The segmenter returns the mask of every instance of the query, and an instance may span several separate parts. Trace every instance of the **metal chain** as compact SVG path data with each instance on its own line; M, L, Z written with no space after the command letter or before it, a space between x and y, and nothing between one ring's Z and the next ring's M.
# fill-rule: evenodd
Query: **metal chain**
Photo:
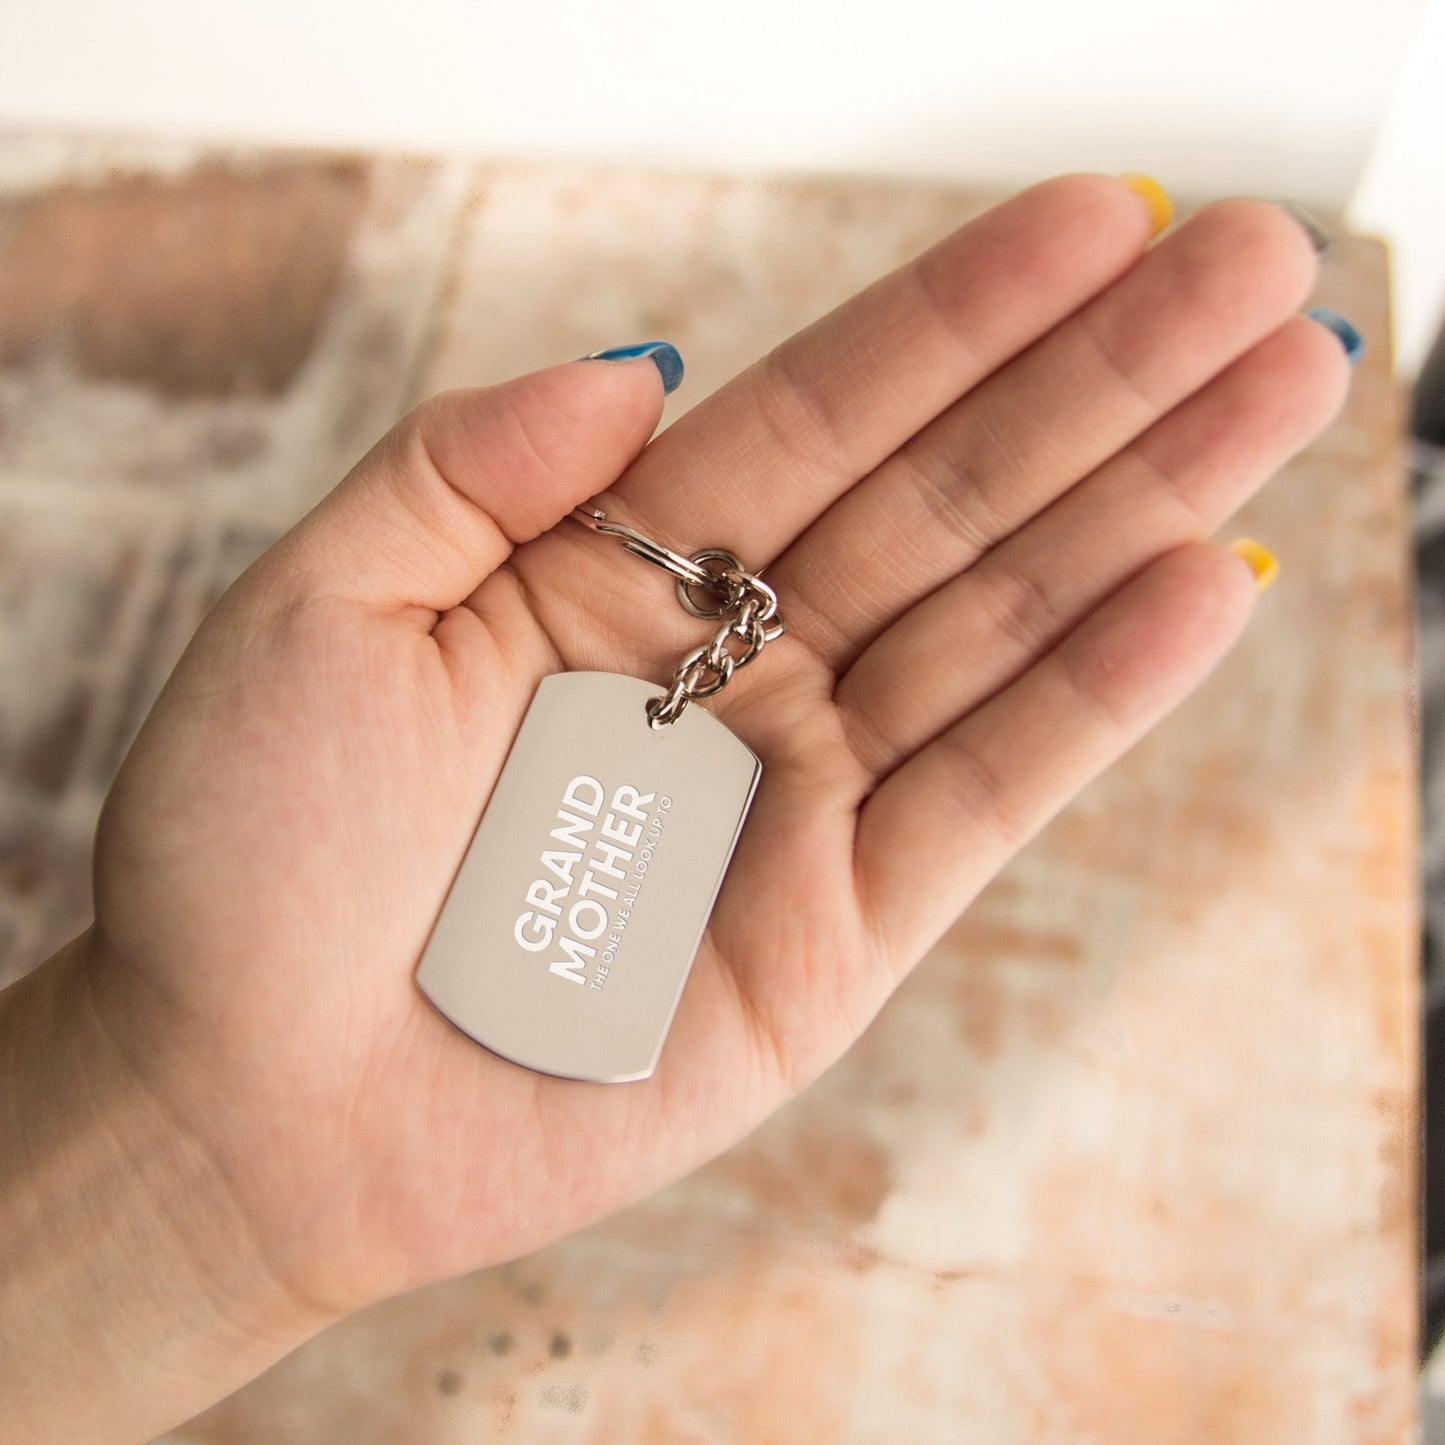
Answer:
M679 603L694 617L723 620L710 641L691 650L679 660L665 694L647 699L645 706L650 728L658 729L678 720L692 699L711 696L725 686L736 670L753 660L767 643L784 634L776 592L756 573L746 571L733 553L711 547L686 558L629 527L605 521L605 513L588 504L570 514L594 530L619 535L626 549L674 575ZM716 601L700 603L694 593L701 591Z
M777 613L777 598L774 590L757 575L746 571L734 558L728 557L725 571L718 574L737 598L735 613L720 624L710 641L687 652L678 663L667 691L659 697L649 698L645 704L650 726L656 729L675 721L693 699L710 696L726 685L736 670L755 659L767 641L782 634L783 624ZM724 602L713 615L724 615L735 610Z

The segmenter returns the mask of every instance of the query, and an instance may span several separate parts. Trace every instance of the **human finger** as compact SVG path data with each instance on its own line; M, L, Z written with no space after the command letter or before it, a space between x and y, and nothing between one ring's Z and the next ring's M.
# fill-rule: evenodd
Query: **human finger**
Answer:
M1006 539L1282 323L1303 303L1316 279L1316 253L1306 233L1293 217L1270 202L1236 198L1206 205L1114 283L956 403L832 507L771 569L770 578L790 599L789 626L830 665L840 672L884 629L911 606Z
M666 429L608 493L613 515L686 551L702 545L726 546L754 568L774 557L840 495L959 397L1106 286L1137 260L1161 218L1122 178L1078 172L1041 181L986 212L785 341Z
M421 404L386 434L342 482L277 545L264 561L269 574L307 595L334 595L383 608L441 613L461 603L520 544L549 529L579 503L609 486L645 445L660 416L664 395L661 367L646 357L614 362L580 361L546 368L498 385L444 392Z
M900 970L905 969L945 931L994 874L1070 800L1199 685L1241 634L1257 591L1252 571L1240 557L1210 543L1190 543L1159 558L1121 588L1008 687L963 717L887 777L860 809L855 852L855 880L864 915Z
M1165 551L1208 536L1336 415L1348 391L1349 367L1338 341L1322 326L1302 316L1292 319L1002 544L905 613L866 648L841 679L834 694L856 749L869 772L882 777L951 722L1006 685L1130 576Z

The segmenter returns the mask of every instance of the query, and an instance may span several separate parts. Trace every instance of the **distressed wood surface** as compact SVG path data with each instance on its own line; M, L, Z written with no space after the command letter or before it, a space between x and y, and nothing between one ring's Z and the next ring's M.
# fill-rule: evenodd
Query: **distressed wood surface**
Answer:
M1079 799L994 882L835 1069L723 1159L628 1211L536 1255L384 1304L337 1326L168 1439L174 1445L426 1442L1091 1442L1390 1442L1410 1439L1414 1414L1416 968L1415 756L1410 703L1409 557L1398 395L1389 373L1387 254L1377 241L1343 236L1313 298L1352 317L1370 341L1343 417L1227 527L1267 540L1285 565L1243 642L1196 696ZM783 183L28 137L0 143L0 981L16 976L85 923L88 840L106 783L180 648L216 594L416 397L446 385L486 382L604 345L661 334L678 341L690 369L668 421L757 353L995 199L959 190L844 181Z

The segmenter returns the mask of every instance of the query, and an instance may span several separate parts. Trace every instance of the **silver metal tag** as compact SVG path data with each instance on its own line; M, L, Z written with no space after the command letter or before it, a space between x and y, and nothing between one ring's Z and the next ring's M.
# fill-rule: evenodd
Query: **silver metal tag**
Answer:
M563 672L541 681L422 955L417 984L444 1015L472 1039L513 1062L546 1073L598 1083L642 1079L652 1074L760 776L761 761L719 721L697 705L661 728L650 727L643 705L659 688L643 679L601 672Z

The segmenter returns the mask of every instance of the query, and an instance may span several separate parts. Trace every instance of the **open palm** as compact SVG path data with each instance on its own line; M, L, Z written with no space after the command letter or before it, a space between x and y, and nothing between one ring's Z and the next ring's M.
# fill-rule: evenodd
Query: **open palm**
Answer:
M245 573L206 620L152 711L108 798L98 837L91 984L113 1040L215 1162L268 1267L295 1294L332 1313L541 1245L646 1193L725 1149L843 1053L922 954L1017 849L1084 785L1200 682L1242 630L1255 590L1241 559L1201 540L1332 417L1346 392L1347 362L1327 330L1294 313L1314 284L1315 253L1297 222L1269 203L1234 199L1207 207L1152 250L1145 206L1119 179L1076 174L1043 182L996 208L771 353L651 442L663 389L650 361L568 363L489 389L443 394L405 419L320 506ZM564 517L597 493L610 513L683 551L725 546L775 585L789 631L706 704L763 759L764 778L654 1077L631 1085L590 1085L534 1074L476 1047L431 1008L412 978L431 925L539 679L559 669L600 669L664 681L677 658L711 631L676 608L669 580Z

